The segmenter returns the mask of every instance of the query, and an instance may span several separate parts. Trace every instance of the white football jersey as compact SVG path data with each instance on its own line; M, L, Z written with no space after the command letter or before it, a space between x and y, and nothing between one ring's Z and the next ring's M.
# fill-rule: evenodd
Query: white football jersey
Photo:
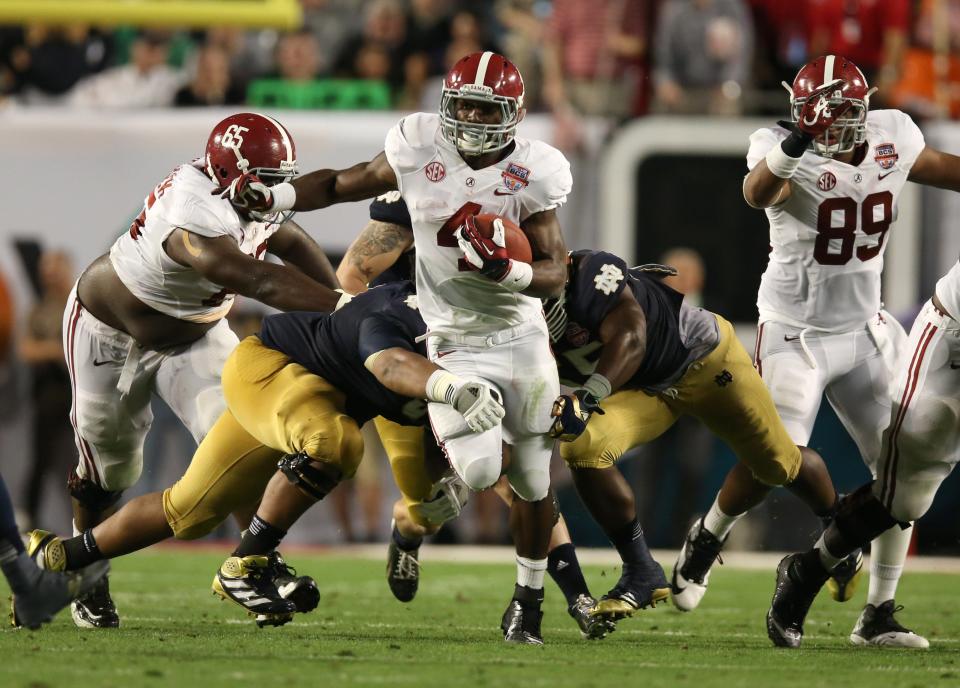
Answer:
M869 111L866 123L866 155L857 167L806 151L792 181L792 193L785 203L766 209L770 227L771 257L762 278L758 299L760 321L774 320L798 327L840 332L859 328L881 309L880 281L887 233L897 216L897 200L913 164L925 145L922 133L907 114L897 110ZM751 136L747 162L750 170L790 133L778 127L758 130Z
M535 213L555 208L564 203L572 185L569 163L558 150L542 142L516 138L514 151L498 163L476 171L466 164L455 147L443 137L438 114L417 113L406 117L388 132L385 143L385 154L396 175L398 187L409 209L416 248L416 280L420 312L431 331L443 330L477 334L508 328L543 316L540 300L508 289L468 268L454 234L469 214L494 213L519 224Z
M164 248L167 237L177 228L206 237L228 236L235 240L241 251L261 260L265 253L268 239L278 229L278 225L242 220L228 201L215 194L216 185L203 171L193 164L184 164L177 168L145 198L143 209L128 231L119 237L111 248L110 259L119 278L136 297L155 310L180 319L195 322L211 322L224 318L233 303L234 293L206 279L194 269L181 265L168 256Z
M942 277L938 281L935 288L935 292L940 302L946 309L952 318L956 320L960 320L960 262L958 262Z

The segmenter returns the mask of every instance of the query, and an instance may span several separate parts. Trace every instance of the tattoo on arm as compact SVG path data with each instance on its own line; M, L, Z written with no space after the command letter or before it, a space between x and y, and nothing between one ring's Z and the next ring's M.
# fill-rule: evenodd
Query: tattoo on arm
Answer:
M399 245L406 242L407 238L402 228L395 224L371 220L351 247L351 262L360 272L369 277L373 274L373 270L366 263L370 258L396 250Z

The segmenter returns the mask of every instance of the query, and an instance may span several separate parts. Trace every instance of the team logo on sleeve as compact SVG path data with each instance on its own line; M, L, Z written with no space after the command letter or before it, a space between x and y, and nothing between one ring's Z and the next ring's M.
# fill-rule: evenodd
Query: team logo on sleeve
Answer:
M877 146L875 150L875 159L881 169L886 170L890 170L896 165L899 156L896 151L893 143L882 143Z
M502 177L504 185L509 191L515 193L520 191L529 184L530 170L515 163L509 163L506 169L502 173Z
M830 191L836 186L837 180L835 176L832 172L827 171L820 176L817 183L818 188L822 191Z
M445 176L445 168L443 164L437 160L427 165L425 169L425 174L428 180L435 182L440 182Z
M599 273L594 277L595 289L607 295L613 294L617 290L619 283L624 279L624 273L618 266L611 264L604 264Z

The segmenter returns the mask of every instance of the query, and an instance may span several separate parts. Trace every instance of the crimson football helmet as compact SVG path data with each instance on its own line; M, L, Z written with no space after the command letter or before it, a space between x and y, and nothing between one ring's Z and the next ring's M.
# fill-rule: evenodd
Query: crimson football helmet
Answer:
M219 188L225 189L243 172L253 173L268 186L292 179L297 173L296 153L293 140L288 131L279 122L267 116L254 113L239 113L227 117L215 126L207 140L204 162L206 172Z
M821 156L830 157L851 151L865 141L866 133L865 128L870 96L878 89L869 87L862 71L851 61L839 55L826 55L814 59L799 70L791 86L784 81L782 85L790 93L791 121L796 123L809 94L820 87L836 79L842 79L844 83L828 97L828 106L835 107L846 101L851 104L847 112L835 122L825 134L812 142L812 149Z
M501 55L487 51L474 53L460 59L447 74L443 86L440 109L443 135L462 152L469 155L477 155L503 149L513 140L517 126L524 116L524 84L519 71L514 64ZM486 124L459 121L456 116L457 102L466 100L498 104L501 112L500 123Z

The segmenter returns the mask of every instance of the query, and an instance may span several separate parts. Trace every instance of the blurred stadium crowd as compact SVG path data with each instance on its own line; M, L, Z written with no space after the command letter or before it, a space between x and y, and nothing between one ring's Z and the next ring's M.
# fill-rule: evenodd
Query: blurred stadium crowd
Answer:
M788 109L783 86L811 56L833 52L853 59L880 90L872 103L901 108L917 118L960 118L960 0L491 0L300 0L306 21L301 29L287 32L219 27L203 31L109 30L92 26L0 26L0 108L129 109L212 106L314 110L437 110L441 77L462 55L488 49L502 52L517 64L526 79L527 109L553 116L555 145L576 156L591 117L617 122L650 114L783 117ZM26 244L17 247L37 298L29 313L14 314L12 299L0 274L0 427L23 410L25 396L31 412L31 446L19 498L23 524L36 524L44 515L43 503L65 502L61 479L76 459L69 417L70 389L61 343L61 315L77 269L66 253ZM656 546L677 546L710 487L706 483L712 440L695 424L680 424L627 471L641 495L645 521L667 524L649 538ZM349 540L377 539L386 527L383 459L365 460L353 488L339 490L332 503L341 536ZM193 449L189 437L166 408L158 408L146 451L147 468L139 492L163 488L179 476ZM505 514L492 493L475 496L473 524L458 536L468 541L501 542L506 538ZM669 262L690 261L691 284L676 286L699 302L705 268L697 255L664 256ZM241 337L258 329L258 314L240 308L231 313L231 326ZM677 472L675 492L658 494L667 469ZM756 533L747 545L791 546Z
M529 109L555 112L561 123L571 124L577 115L640 116L651 112L728 114L782 112L781 87L811 55L838 53L853 59L880 90L877 99L922 117L960 117L960 50L960 0L552 0L496 0L488 3L459 0L301 0L306 22L300 30L288 32L218 28L202 31L105 30L88 26L0 26L0 100L8 105L122 108L240 105L309 109L436 109L435 86L456 58L476 50L493 49L508 55L526 77Z

